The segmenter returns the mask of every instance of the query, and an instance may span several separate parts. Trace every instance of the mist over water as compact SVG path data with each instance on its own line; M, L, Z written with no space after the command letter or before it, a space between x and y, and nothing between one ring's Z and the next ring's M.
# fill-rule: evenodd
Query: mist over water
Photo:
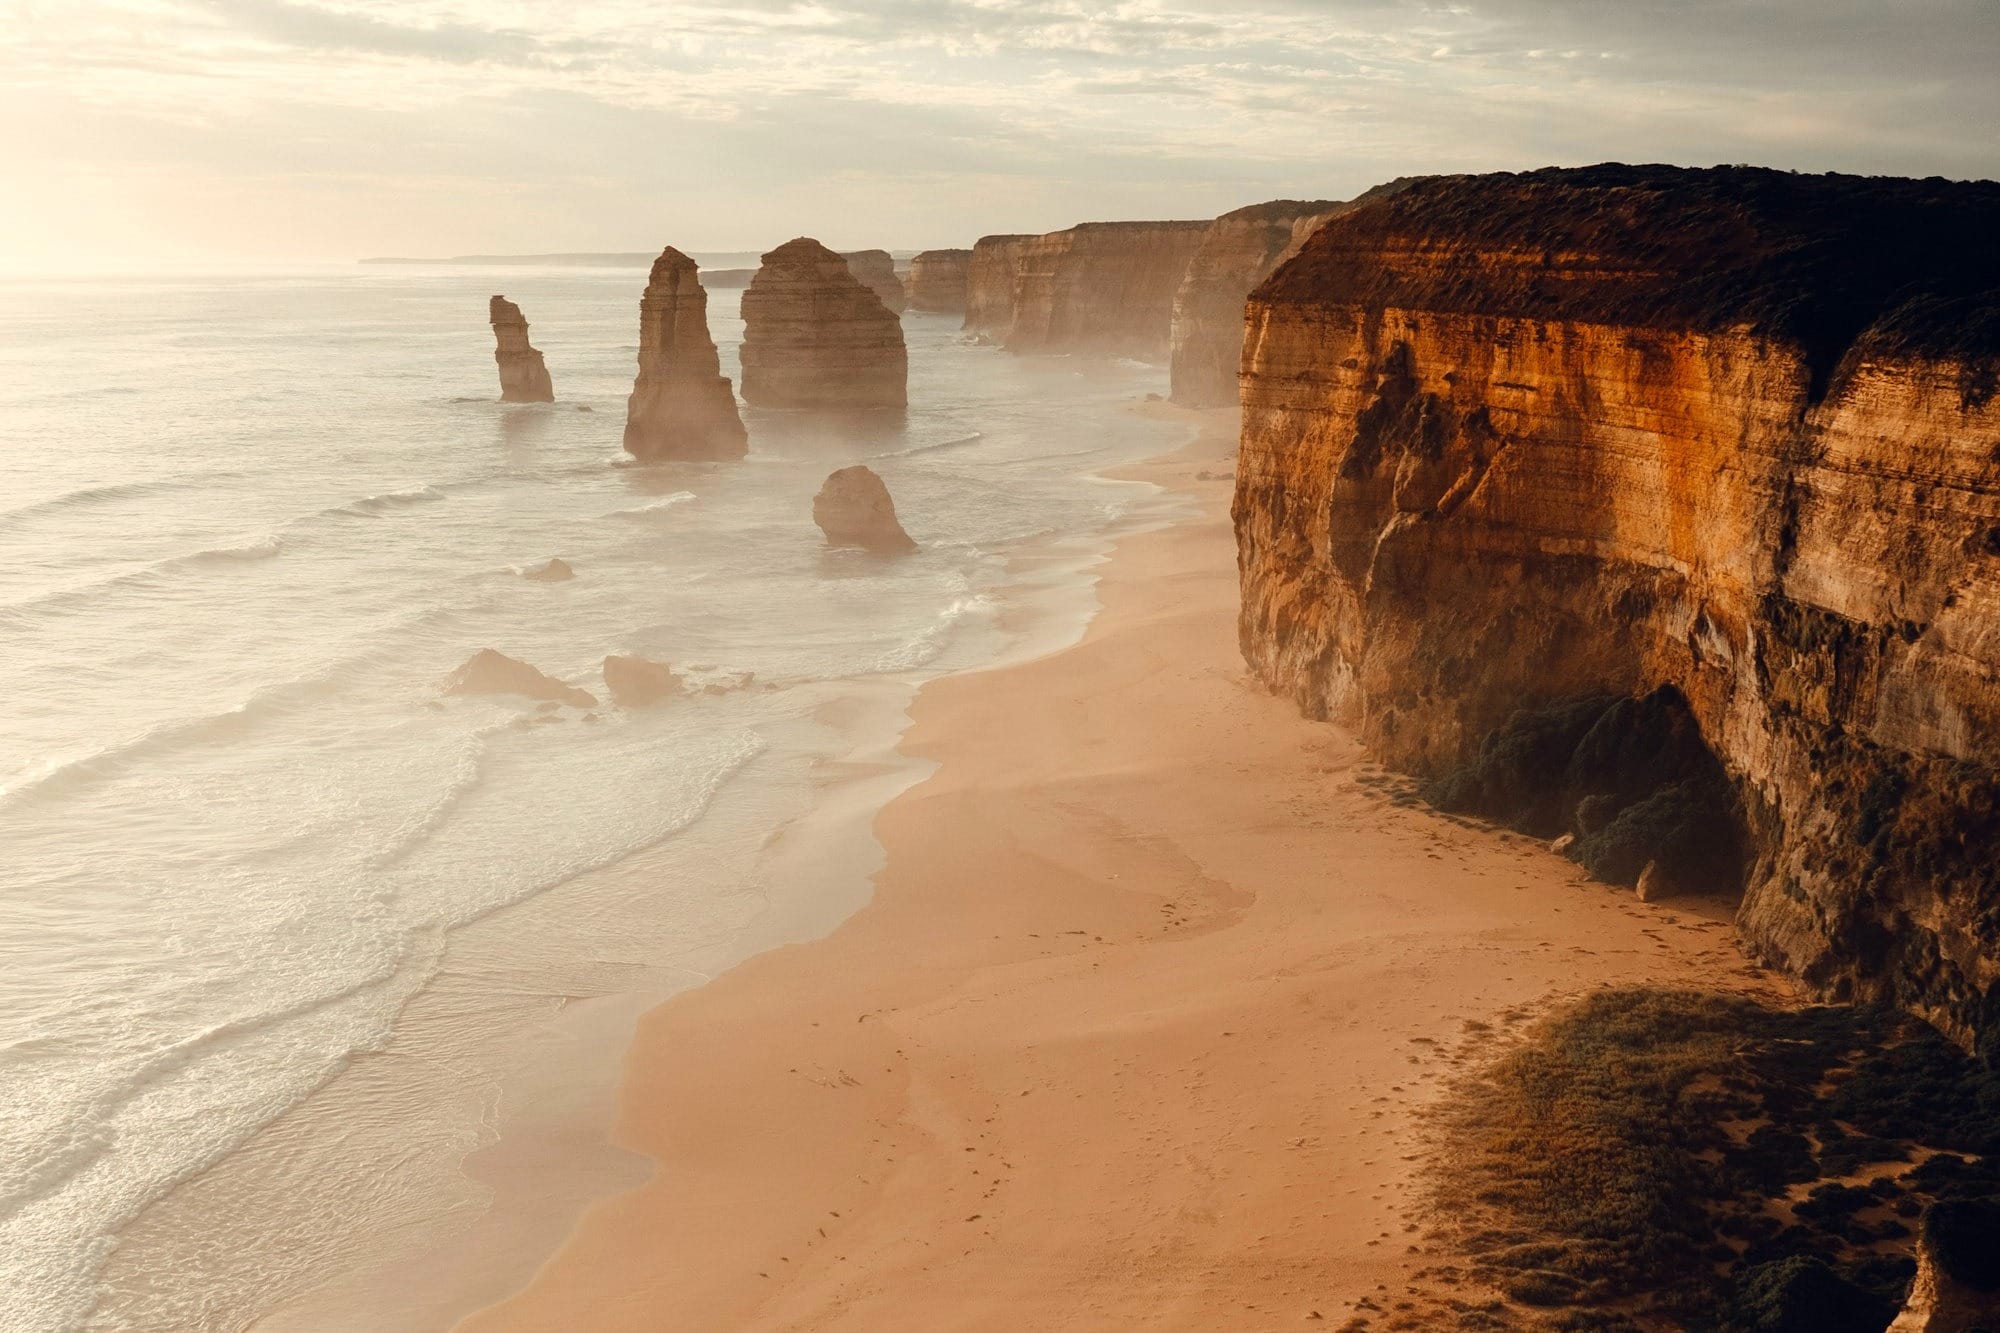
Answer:
M909 313L910 413L833 422L746 410L753 452L743 463L629 466L619 446L644 274L633 270L390 268L244 277L6 283L0 290L0 787L0 1330L238 1328L275 1298L308 1289L337 1258L312 1243L422 1211L423 1199L357 1183L391 1142L412 1182L449 1168L483 1133L394 1077L373 1079L374 1115L307 1185L246 1163L305 1098L335 1094L357 1053L390 1049L400 1020L438 1005L440 969L465 930L568 893L563 911L512 938L505 968L451 976L452 1003L477 1016L425 1029L434 1068L493 1038L518 990L543 998L619 991L662 957L772 930L768 903L748 897L754 858L818 799L815 769L859 743L848 718L898 707L924 678L989 662L1022 644L1029 582L1077 581L1105 535L1144 516L1152 490L1092 475L1161 450L1173 432L1119 408L1164 381L1157 367L1007 356L962 341L955 318ZM864 460L883 475L921 552L895 563L823 548L809 498L832 468ZM489 646L599 695L598 709L544 711L523 700L440 698L442 677ZM500 405L484 302L496 290L521 303L556 384L556 405ZM663 659L716 690L636 713L609 708L596 666L608 652ZM736 377L737 291L713 292L710 311L726 374ZM253 1274L229 1266L287 1225L298 1242ZM603 942L612 921L651 933L614 967ZM556 555L579 575L556 585L519 576ZM235 1218L204 1215L194 1204L225 1180ZM487 1077L469 1055L459 1081Z

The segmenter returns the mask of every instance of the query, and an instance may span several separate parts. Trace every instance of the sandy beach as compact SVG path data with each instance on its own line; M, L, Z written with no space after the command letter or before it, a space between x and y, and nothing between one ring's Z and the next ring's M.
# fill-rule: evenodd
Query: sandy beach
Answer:
M620 1094L616 1143L658 1163L647 1184L598 1201L527 1288L459 1325L469 1333L589 1330L1273 1329L1395 1306L1420 1260L1423 1108L1485 1038L1556 1000L1608 982L1751 980L1719 901L1641 905L1530 840L1446 818L1408 801L1338 727L1310 721L1248 684L1236 647L1236 564L1229 520L1234 414L1206 414L1198 441L1137 474L1195 498L1193 519L1124 541L1102 571L1102 610L1078 646L1031 663L942 679L922 689L902 749L939 767L885 807L875 825L887 855L872 902L823 939L762 954L641 1019Z

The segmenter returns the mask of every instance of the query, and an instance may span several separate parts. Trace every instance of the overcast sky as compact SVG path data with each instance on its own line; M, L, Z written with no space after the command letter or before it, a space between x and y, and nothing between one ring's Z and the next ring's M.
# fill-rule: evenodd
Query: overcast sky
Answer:
M0 0L0 164L9 201L0 211L0 267L481 252L759 248L804 232L841 247L963 245L987 231L1043 231L1087 219L1205 216L1266 197L1344 197L1397 174L1629 160L1969 176L2000 176L2000 0L1137 0L1107 4L1046 0Z

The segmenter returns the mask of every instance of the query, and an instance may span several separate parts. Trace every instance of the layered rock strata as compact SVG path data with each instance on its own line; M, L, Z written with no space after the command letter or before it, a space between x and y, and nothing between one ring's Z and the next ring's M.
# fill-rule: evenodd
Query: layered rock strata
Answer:
M973 251L966 249L934 249L920 252L912 259L909 280L906 286L910 308L933 313L964 313L967 308L968 280Z
M554 402L551 379L542 354L528 341L529 326L518 305L501 295L493 295L489 302L489 318L496 340L495 356L501 387L501 400L505 402Z
M1174 299L1210 225L1205 221L1087 223L1026 241L1019 249L1010 322L1000 340L1008 349L1023 352L1087 352L1163 361L1169 356Z
M1003 337L1013 321L1015 291L1022 249L1036 237L1023 234L1002 234L982 237L975 244L968 262L964 330L995 339Z
M855 465L832 472L814 498L813 515L829 545L861 548L880 554L898 554L916 550L916 544L900 525L891 496L880 476L865 466Z
M760 406L830 409L901 407L906 403L907 355L899 318L853 274L842 258L813 239L797 238L763 256L763 264L743 297L742 391L745 401Z
M747 451L747 437L729 379L721 375L719 356L706 322L707 298L694 261L669 245L654 262L641 303L638 372L630 397L623 440L626 450L642 461L740 459Z
M1494 756L1503 723L1560 713L1567 700L1672 692L1736 788L1747 844L1738 929L1745 947L1828 998L1895 1001L1970 1044L2000 1035L2000 298L2000 185L1611 166L1428 181L1327 223L1250 297L1243 365L1243 428L1235 506L1242 588L1241 645L1253 672L1315 716L1346 720L1392 765L1440 778Z
M886 250L873 249L841 253L852 273L880 299L886 308L900 315L907 307L907 294L903 283L896 270L894 259Z

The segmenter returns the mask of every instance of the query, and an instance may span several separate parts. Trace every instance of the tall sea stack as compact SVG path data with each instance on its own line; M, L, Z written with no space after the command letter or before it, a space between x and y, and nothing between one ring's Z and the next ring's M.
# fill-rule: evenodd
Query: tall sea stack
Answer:
M908 306L907 296L903 282L897 274L893 258L887 250L874 249L852 252L843 252L841 256L847 263L854 276L878 296L886 308L900 315Z
M695 262L669 245L654 262L642 300L638 374L629 401L623 442L626 450L641 460L711 460L740 458L747 452L747 438L729 380L720 373L719 356L706 322L706 295Z
M943 313L963 313L967 307L969 267L973 252L968 249L934 249L918 253L912 260L907 288L910 307L920 311Z
M1315 715L1347 721L1387 762L1430 778L1440 803L1575 837L1571 852L1605 879L1641 877L1661 835L1697 852L1739 844L1742 854L1694 887L1743 891L1736 927L1746 948L1827 999L1897 1003L1965 1042L2000 1053L2000 392L2000 184L1612 166L1431 179L1326 223L1249 298L1235 515L1242 586L1241 645L1253 673Z
M489 318L496 340L495 356L501 385L501 400L505 402L552 402L554 398L551 381L542 353L529 344L529 326L519 307L501 295L493 295L489 303Z
M745 330L742 352L742 388L745 401L759 406L848 410L905 406L907 399L907 354L899 318L855 276L844 259L811 238L797 238L768 253L741 301Z

